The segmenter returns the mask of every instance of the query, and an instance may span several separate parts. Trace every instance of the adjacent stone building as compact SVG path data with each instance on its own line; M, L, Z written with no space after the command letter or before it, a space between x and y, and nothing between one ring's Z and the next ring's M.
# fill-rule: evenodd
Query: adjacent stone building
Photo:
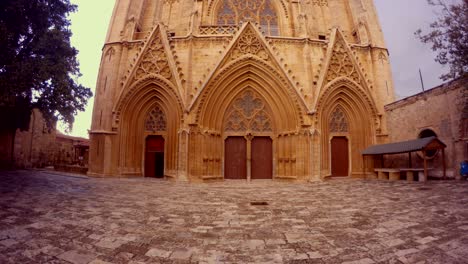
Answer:
M388 54L374 5L373 0L330 0L308 1L276 0L172 0L166 1L118 0L115 6L103 52L97 85L91 132L89 176L143 176L167 177L183 181L199 181L217 179L284 179L301 181L322 179L328 176L364 177L363 161L360 152L371 144L386 142L389 134L384 106L394 101L394 94Z
M47 125L42 115L41 111L37 109L33 109L31 113L30 121L28 130L24 131L17 130L14 141L14 147L13 154L14 158L12 166L19 168L41 168L53 165L55 158L55 148L54 148L56 136L56 131L54 128L50 129Z
M10 154L3 158L4 167L9 168L43 168L48 166L63 165L79 165L87 168L89 153L89 139L65 135L56 130L55 127L49 128L40 110L32 109L29 125L25 131L17 129L14 138L13 149L9 141L13 141L11 138L2 142L3 146L7 146Z
M385 106L386 115L388 119L389 140L392 142L402 141L431 136L436 136L448 146L445 151L447 166L447 176L452 177L459 175L459 166L461 161L468 160L468 76L455 80L421 93L406 98ZM429 175L435 177L440 177L443 175L442 168L442 153L434 151L429 154L428 164L431 169ZM393 167L406 167L408 156L392 156L387 162L386 166ZM421 154L413 154L413 162L415 167L422 167L423 160Z
M59 165L78 165L87 167L88 163L89 155L89 139L84 138L80 137L76 137L63 134L59 132L56 134L56 138L54 146L55 150L55 164Z

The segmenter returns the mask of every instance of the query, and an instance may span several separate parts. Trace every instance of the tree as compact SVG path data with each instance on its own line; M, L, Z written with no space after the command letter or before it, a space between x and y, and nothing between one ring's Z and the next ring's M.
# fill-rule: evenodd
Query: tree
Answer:
M68 0L0 0L0 128L0 132L13 133L13 141L16 128L24 130L28 128L31 111L34 107L40 109L49 126L53 126L57 120L61 120L71 128L76 112L84 110L88 99L92 96L91 90L79 84L76 79L80 76L79 65L76 58L77 50L70 45L71 32L69 28L70 22L67 16L71 12L75 12L77 7Z
M434 51L439 52L435 59L440 64L449 66L449 72L440 76L443 81L457 78L468 74L468 0L462 0L457 4L447 4L441 0L427 0L430 5L438 7L441 11L436 21L430 24L430 32L424 35L421 29L415 32L416 36L424 43L431 43Z

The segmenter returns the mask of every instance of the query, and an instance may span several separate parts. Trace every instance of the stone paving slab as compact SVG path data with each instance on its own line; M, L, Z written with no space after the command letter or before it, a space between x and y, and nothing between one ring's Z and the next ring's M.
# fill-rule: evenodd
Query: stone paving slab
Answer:
M156 179L103 179L68 177L33 171L0 172L0 263L272 263L468 263L468 182L444 181L423 183L393 182L373 180L353 180L345 179L302 184L268 181L230 181L206 184L175 183Z

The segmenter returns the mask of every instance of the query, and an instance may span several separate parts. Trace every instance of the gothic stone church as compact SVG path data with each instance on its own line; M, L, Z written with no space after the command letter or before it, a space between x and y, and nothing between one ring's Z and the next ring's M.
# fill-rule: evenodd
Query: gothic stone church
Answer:
M296 181L319 180L329 176L363 177L366 166L360 152L371 144L384 143L388 140L384 105L395 101L388 55L373 0L117 0L102 55L92 122L89 175L101 177L164 177L176 180L197 182L221 179L284 179Z

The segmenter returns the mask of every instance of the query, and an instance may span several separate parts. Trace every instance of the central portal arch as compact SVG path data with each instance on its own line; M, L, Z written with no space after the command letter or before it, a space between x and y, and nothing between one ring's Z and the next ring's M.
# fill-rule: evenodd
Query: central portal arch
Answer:
M230 178L228 168L234 168L229 158L237 155L231 154L231 137L241 137L238 142L244 142L246 171L244 179L277 178L292 177L303 178L308 174L307 148L299 144L308 140L306 135L296 132L305 125L305 117L307 113L307 108L297 92L283 73L265 61L253 55L248 55L230 62L209 80L189 108L194 111L193 120L194 125L191 131L190 148L197 149L197 153L190 156L190 175L201 179ZM256 170L260 164L269 166L261 169L264 174L257 174Z
M273 135L273 125L271 117L271 111L262 98L254 91L250 88L248 88L237 95L226 112L224 124L224 133L226 137L225 143L224 176L225 179L273 179L273 141L271 138Z

